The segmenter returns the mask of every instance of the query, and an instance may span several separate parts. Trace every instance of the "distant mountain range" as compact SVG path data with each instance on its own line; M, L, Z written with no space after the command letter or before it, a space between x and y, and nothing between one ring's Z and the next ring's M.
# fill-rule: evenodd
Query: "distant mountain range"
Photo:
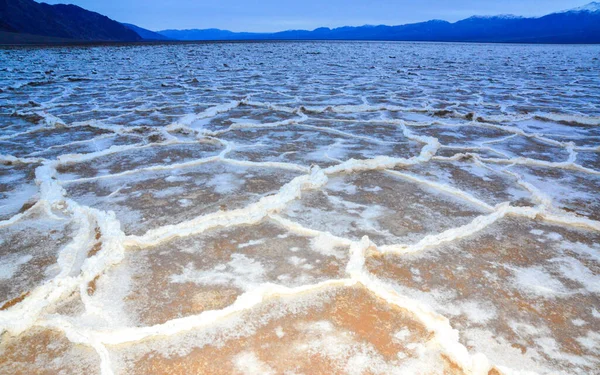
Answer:
M214 29L192 30L163 30L157 32L175 40L366 40L407 41L501 42L518 43L600 43L600 2L594 2L585 6L536 18L527 18L510 15L492 16L474 16L454 23L438 20L395 26L380 25L376 26L367 25L358 27L320 28L311 31L305 30L291 30L274 33L238 33L225 30Z
M237 40L356 40L478 42L535 43L600 43L600 2L593 2L585 6L536 18L527 18L509 15L493 16L474 16L454 23L438 20L395 26L386 25L330 28L320 28L313 30L291 30L272 33L252 33L213 29L173 30L152 31L130 24L120 23L97 13L72 5L50 5L29 0L0 0L0 44L87 42L99 42L178 41Z

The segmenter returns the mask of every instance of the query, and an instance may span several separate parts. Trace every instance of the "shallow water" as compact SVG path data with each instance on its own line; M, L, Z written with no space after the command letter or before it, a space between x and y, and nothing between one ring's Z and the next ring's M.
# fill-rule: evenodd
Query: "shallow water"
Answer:
M529 371L541 374L600 374L600 47L411 43L306 42L0 49L0 331L0 373L188 374L192 373L287 374L507 374Z

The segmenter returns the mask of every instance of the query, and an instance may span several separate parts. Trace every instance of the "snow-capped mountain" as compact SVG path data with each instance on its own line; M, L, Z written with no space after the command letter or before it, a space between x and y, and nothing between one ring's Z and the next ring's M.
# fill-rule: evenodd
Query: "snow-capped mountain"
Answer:
M575 13L584 12L588 12L593 13L600 12L600 2L592 2L588 4L580 7L579 7L563 11L562 13L574 12Z

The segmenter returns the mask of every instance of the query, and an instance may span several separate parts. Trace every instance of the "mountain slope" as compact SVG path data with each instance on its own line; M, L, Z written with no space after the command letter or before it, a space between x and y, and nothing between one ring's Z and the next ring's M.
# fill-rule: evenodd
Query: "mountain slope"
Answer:
M152 31L140 27L135 25L126 23L122 23L124 26L135 32L144 40L153 41L170 40L172 39L168 37Z
M437 41L480 42L555 43L600 43L600 3L594 2L585 6L536 18L526 18L509 15L495 16L475 16L453 23L437 20L397 26L369 26L329 28L319 28L311 31L305 30L291 30L274 33L239 33L216 29L194 30L166 30L157 32L177 40L355 40Z
M84 41L138 41L142 39L138 34L119 23L107 17L97 13L88 11L75 5L66 5L62 4L52 5L36 2L32 0L0 0L0 31L19 33Z

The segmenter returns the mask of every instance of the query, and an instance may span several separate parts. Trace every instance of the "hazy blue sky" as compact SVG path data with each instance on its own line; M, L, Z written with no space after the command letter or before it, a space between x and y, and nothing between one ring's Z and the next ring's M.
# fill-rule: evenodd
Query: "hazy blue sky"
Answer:
M277 31L289 29L313 29L321 26L334 27L348 25L381 24L394 25L436 19L454 21L474 15L514 14L528 16L537 16L583 5L592 0L420 0L308 0L300 1L278 0L62 0L44 0L49 3L72 3L87 9L101 13L119 21L133 23L152 30L172 28L218 28L236 31Z

